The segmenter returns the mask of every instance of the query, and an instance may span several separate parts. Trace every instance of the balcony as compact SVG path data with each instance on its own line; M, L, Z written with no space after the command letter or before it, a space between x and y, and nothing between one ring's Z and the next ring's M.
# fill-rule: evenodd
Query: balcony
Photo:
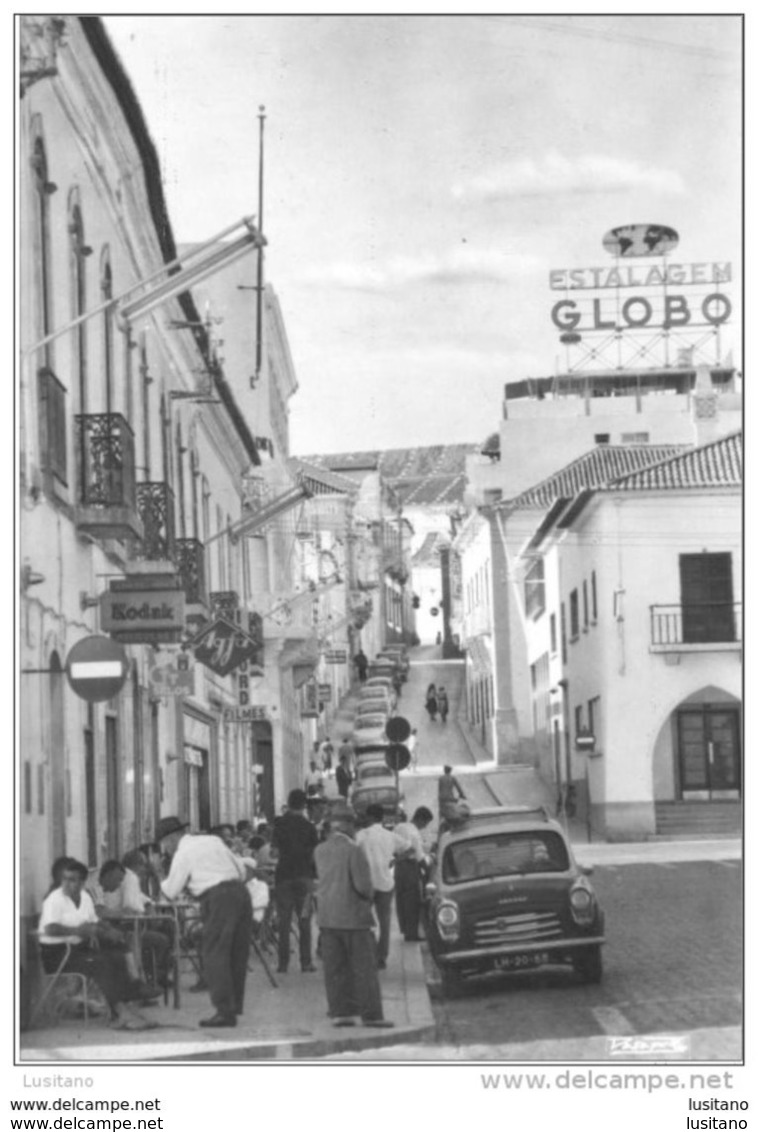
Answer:
M180 581L185 592L188 613L195 611L191 607L202 607L198 612L206 612L209 604L206 577L204 544L196 539L175 539L175 560Z
M685 605L651 605L651 652L660 653L709 652L716 651L739 651L742 647L742 603L692 603Z
M174 562L176 548L174 526L174 497L170 486L164 482L147 482L136 484L136 498L138 514L142 523L144 534L134 547L134 557L153 562Z
M77 479L76 524L79 531L97 539L115 539L119 540L142 539L144 532L137 508L135 466L134 435L126 419L119 413L76 415Z

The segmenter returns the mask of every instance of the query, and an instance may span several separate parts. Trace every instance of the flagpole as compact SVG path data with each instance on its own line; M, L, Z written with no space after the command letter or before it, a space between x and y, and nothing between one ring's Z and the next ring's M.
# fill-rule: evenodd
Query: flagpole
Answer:
M263 250L261 245L259 249L257 272L257 302L256 306L257 318L256 359L254 383L256 386L260 378L262 363L263 331L262 319L263 313ZM263 231L264 140L265 106L259 106L259 180L258 187L259 201L258 218L259 232Z

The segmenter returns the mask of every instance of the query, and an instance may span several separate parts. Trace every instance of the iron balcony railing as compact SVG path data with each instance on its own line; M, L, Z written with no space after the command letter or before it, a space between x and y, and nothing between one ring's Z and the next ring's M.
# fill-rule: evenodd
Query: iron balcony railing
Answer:
M742 641L742 603L688 603L676 605L651 605L651 642L653 646L673 646L677 645L738 643Z
M146 481L137 484L136 489L137 509L143 526L144 534L135 547L135 557L152 561L175 560L174 496L170 486L163 482Z
M205 556L204 544L195 538L175 539L175 559L178 574L185 592L187 605L198 604L208 606L208 596L206 579Z
M79 458L78 502L85 507L120 508L136 509L135 449L133 432L125 418L117 413L76 415L77 443Z

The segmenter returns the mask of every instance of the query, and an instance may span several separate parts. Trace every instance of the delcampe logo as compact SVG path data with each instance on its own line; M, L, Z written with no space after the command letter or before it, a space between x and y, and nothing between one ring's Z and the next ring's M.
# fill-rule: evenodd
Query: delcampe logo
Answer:
M643 1036L636 1035L632 1036L614 1037L608 1038L608 1051L610 1056L644 1057L689 1056L690 1052L690 1035L665 1035Z

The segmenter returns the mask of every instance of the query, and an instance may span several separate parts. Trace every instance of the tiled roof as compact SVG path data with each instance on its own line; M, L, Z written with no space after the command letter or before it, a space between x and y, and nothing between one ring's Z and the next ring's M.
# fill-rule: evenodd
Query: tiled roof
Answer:
M608 491L687 489L742 486L742 432L740 431L723 438L615 479L605 486Z
M299 473L308 486L310 480L318 493L321 486L338 493L355 493L359 486L358 482L343 474L334 472L326 467L316 465L297 458L290 458L289 465L294 472Z
M462 502L466 484L465 469L466 457L479 451L480 444L454 444L436 446L303 456L304 461L321 467L338 468L342 474L349 474L348 469L353 465L357 470L376 465L382 476L398 493L403 504L415 506L453 504Z
M413 555L412 562L415 567L422 567L426 565L439 566L439 549L441 545L446 545L450 542L437 532L431 532L426 534L424 540L419 548Z
M572 498L584 489L597 489L621 477L681 455L685 449L689 452L689 446L681 445L599 445L551 476L511 500L504 500L499 506L503 508L543 509L548 508L559 498Z

